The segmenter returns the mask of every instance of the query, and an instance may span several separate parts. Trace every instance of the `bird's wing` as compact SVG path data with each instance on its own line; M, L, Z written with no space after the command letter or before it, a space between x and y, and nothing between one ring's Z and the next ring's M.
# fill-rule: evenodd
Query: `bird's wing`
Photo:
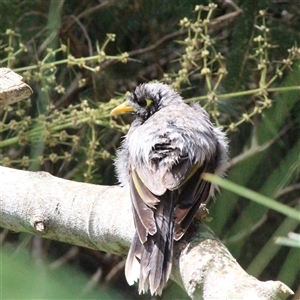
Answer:
M154 212L151 206L154 206L150 203L155 203L154 196L150 192L139 180L138 175L137 177L133 169L130 179L130 188L131 196L133 207L133 213L135 226L139 237L141 242L144 243L147 239L148 234L153 235L155 234L157 230L154 216ZM157 199L156 204L160 201ZM151 205L147 206L147 202Z
M212 151L212 155L207 155L204 160L193 160L188 149L180 144L183 141L176 137L167 141L163 137L163 142L158 138L149 155L149 160L147 164L137 164L132 172L132 176L135 187L138 191L138 197L134 201L141 201L149 208L154 208L159 202L159 197L163 195L168 190L173 191L176 195L176 206L174 212L174 220L175 224L174 233L174 239L179 240L188 228L201 203L204 203L209 197L211 189L211 184L202 179L202 174L207 172L214 173L216 166L216 151ZM201 151L200 145L198 150ZM178 135L183 135L179 132Z
M164 170L164 174L156 174L155 171L152 175L146 170L139 168L137 171L139 179L139 182L144 182L142 189L147 190L153 187L153 183L150 187L149 181L154 178L160 178L162 185L165 189L173 190L177 195L177 199L174 214L175 223L174 236L174 240L179 240L183 235L189 226L201 203L205 202L209 197L211 185L210 183L202 179L202 174L208 172L213 173L215 168L215 164L214 160L206 161L202 164L198 163L194 164L185 159L172 166L174 167L170 170ZM143 199L145 203L150 203L148 196L141 199ZM153 189L151 195L157 191ZM139 177L145 175L148 177ZM157 186L161 188L161 184Z
M198 166L194 174L185 180L182 185L177 199L177 204L175 208L174 215L175 220L174 237L175 240L179 240L184 234L188 228L194 217L199 208L200 204L206 202L210 195L211 185L210 183L202 179L202 174L207 172L209 173L213 173L215 169L215 163L212 159L211 161L207 162L200 166Z
M174 214L175 227L174 231L176 240L180 239L190 224L201 203L205 202L209 198L211 184L202 179L202 173L207 172L214 173L216 166L217 143L211 126L201 126L197 111L187 105L171 110L161 110L153 115L149 120L132 132L130 139L129 152L131 187L135 218L139 234L141 241L145 241L148 234L153 235L155 231L155 221L154 212L161 198L168 191L174 192L176 200ZM189 117L181 117L187 115Z
M168 190L175 190L179 188L186 179L192 176L199 166L199 162L194 162L189 156L187 149L182 148L180 144L182 141L175 137L174 139L158 136L149 153L147 162L139 163L135 165L135 170L140 180L151 193L158 196L162 195Z

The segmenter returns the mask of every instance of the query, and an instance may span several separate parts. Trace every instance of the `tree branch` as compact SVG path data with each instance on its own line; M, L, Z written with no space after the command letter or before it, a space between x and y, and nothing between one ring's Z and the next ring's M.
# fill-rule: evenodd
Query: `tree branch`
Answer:
M7 68L0 68L0 108L14 103L27 98L30 97L33 92L30 86L23 82L23 77L15 73L9 69Z
M47 238L85 247L97 249L126 257L134 231L129 193L126 189L116 186L102 186L75 182L54 177L44 172L35 172L23 171L0 167L1 196L0 201L1 207L0 226L18 232L26 232ZM179 242L175 242L173 268L171 278L183 288L192 299L263 299L267 300L285 299L294 293L282 282L274 281L261 282L246 273L231 255L226 248L209 228L199 221L195 220L186 235Z

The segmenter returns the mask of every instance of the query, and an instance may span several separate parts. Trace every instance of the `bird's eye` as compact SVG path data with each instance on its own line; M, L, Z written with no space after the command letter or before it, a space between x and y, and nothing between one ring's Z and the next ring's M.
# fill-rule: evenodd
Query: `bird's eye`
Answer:
M142 107L146 107L147 105L147 107L151 105L153 101L152 99L142 99L138 101L138 105Z
M145 99L141 99L138 101L138 105L141 107L146 107L147 105L147 103Z

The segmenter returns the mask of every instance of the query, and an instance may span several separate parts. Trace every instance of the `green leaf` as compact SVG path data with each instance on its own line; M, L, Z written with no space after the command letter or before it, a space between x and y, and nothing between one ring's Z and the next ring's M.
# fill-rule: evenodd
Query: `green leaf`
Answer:
M247 198L266 207L274 210L279 212L300 222L300 212L270 198L244 187L237 184L221 178L215 175L209 174L208 173L204 175L204 179L223 188L235 193L239 195Z
M277 237L275 240L275 244L278 244L286 246L300 248L300 234L295 233L291 232L288 235L288 237Z

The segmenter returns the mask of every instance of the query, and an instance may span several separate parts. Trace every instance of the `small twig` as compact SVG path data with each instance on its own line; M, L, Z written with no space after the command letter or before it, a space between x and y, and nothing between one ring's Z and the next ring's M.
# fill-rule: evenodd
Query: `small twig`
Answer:
M257 142L257 141L255 134L252 139L250 148L239 155L231 159L228 163L228 168L230 168L239 163L259 152L261 152L267 149L283 135L289 128L289 126L285 126L278 134L269 141L266 143L262 145L258 145Z
M227 239L223 239L222 242L226 245L232 244L238 242L256 231L258 229L267 221L267 214L264 214L261 219L256 222L252 227L247 229L247 230L239 232L239 233Z
M225 0L224 2L229 5L233 7L237 12L241 12L242 10L240 7L231 0Z
M103 2L95 6L89 8L77 15L77 18L78 20L89 15L89 14L94 13L99 10L100 10L104 7L108 5L110 5L114 3L114 1L112 0L110 1ZM64 30L66 33L75 22L74 18L72 21L71 21L65 26Z
M277 198L278 198L284 195L285 194L292 192L296 190L300 189L300 183L296 183L278 191L277 192L274 197Z
M128 52L129 57L133 57L139 55L147 53L147 52L155 50L155 49L163 44L169 40L171 40L179 36L183 35L187 33L187 30L183 30L185 31L179 31L172 33L166 35L155 43L150 46L146 47L147 48L138 49Z
M96 272L92 275L90 280L88 282L83 289L81 293L81 296L83 296L92 290L99 282L102 276L103 272L101 267L99 267Z
M79 253L79 247L75 246L73 246L62 256L49 265L49 268L53 270L54 269L56 269L62 266L67 263L71 260L75 258Z
M125 260L121 260L118 264L114 266L106 276L104 280L104 281L106 288L108 288L113 284L120 273L123 272L123 271L125 267Z
M86 39L87 43L88 43L89 55L92 56L93 56L93 49L91 40L88 34L88 33L83 25L80 21L79 18L74 15L69 16L76 22L82 31L83 34Z
M0 234L0 244L4 244L3 243L5 240L7 236L10 231L7 229L3 229Z

